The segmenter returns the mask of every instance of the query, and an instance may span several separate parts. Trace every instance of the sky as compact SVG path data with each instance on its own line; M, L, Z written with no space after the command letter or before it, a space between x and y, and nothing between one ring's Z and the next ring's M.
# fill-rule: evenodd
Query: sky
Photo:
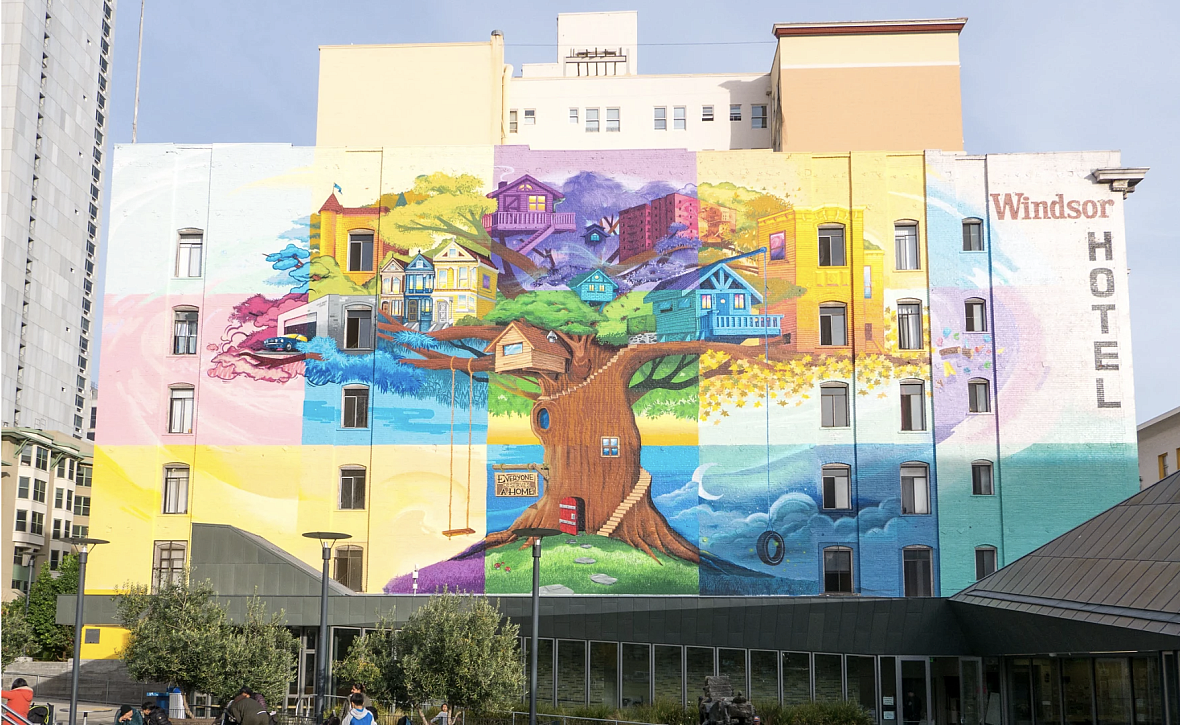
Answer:
M1169 1L1112 3L1092 1L893 2L842 0L819 2L718 2L714 0L586 2L578 3L526 0L504 5L453 0L412 3L382 1L204 0L197 2L146 0L138 128L138 142L212 143L259 142L314 145L319 45L483 41L496 28L504 33L507 63L552 62L556 55L556 13L577 11L639 10L640 73L768 72L774 50L770 27L776 22L945 17L968 17L960 42L964 134L967 153L988 153L1119 149L1124 166L1148 166L1152 169L1126 205L1136 411L1140 423L1180 405L1175 363L1180 357L1180 283L1180 228L1168 219L1168 199L1180 197L1180 57L1174 45L1180 37L1180 3ZM140 3L122 0L117 7L109 138L118 144L131 141ZM437 112L454 112L453 99L443 99Z

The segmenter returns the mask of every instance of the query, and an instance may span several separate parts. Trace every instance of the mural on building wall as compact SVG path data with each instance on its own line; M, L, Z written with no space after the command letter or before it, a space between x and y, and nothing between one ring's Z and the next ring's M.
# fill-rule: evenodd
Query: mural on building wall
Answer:
M802 594L851 590L867 595L936 594L948 576L960 588L975 547L1000 538L996 497L972 499L977 529L960 510L944 521L942 482L958 497L975 459L999 460L994 432L1012 412L966 413L972 381L986 380L997 395L997 366L1025 371L1046 344L1038 322L1020 318L1025 282L1042 283L1021 256L1019 234L958 272L963 217L988 216L935 184L939 213L927 211L924 155L857 155L855 174L848 158L665 151L547 152L504 146L480 161L456 153L359 163L355 154L303 161L309 174L279 165L271 177L238 182L223 194L244 209L274 194L290 198L264 221L242 222L248 253L211 231L204 305L199 373L151 370L142 389L158 391L198 376L196 446L183 453L158 433L126 439L155 445L151 454L120 450L117 430L100 436L100 467L143 500L144 516L156 515L157 466L180 460L193 464L193 510L201 520L239 525L304 556L297 530L331 527L350 532L365 558L355 588L393 593L451 588L494 593L530 590L531 553L513 530L536 525L563 531L545 542L541 584L553 593ZM168 305L147 307L115 286L106 344L117 362ZM987 326L978 329L964 309L966 298L986 300ZM979 284L993 269L1009 289L998 294ZM935 466L935 443L964 461ZM1025 394L1051 383L1040 377L1022 388ZM268 517L237 516L260 504Z

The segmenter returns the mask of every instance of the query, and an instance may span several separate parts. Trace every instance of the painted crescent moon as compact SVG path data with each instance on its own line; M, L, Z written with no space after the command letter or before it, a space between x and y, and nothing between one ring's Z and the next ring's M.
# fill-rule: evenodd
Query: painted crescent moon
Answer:
M713 501L720 499L722 495L715 495L708 492L703 488L703 477L705 472L717 464L712 462L703 464L697 467L693 473L692 480L698 484L698 496L703 499Z

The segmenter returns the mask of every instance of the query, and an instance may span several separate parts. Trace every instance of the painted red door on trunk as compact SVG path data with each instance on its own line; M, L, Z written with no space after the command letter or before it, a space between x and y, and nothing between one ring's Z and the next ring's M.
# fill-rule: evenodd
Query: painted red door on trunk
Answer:
M577 535L579 530L579 513L578 500L574 497L564 497L560 503L560 514L559 518L560 530L564 533L572 535Z

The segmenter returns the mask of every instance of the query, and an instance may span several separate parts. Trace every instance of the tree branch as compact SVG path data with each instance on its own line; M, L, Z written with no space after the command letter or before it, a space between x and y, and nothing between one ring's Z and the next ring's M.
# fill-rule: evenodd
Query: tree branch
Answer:
M527 391L515 385L511 386L503 384L500 378L489 380L491 384L511 394L518 395L535 402L539 399L540 394Z

